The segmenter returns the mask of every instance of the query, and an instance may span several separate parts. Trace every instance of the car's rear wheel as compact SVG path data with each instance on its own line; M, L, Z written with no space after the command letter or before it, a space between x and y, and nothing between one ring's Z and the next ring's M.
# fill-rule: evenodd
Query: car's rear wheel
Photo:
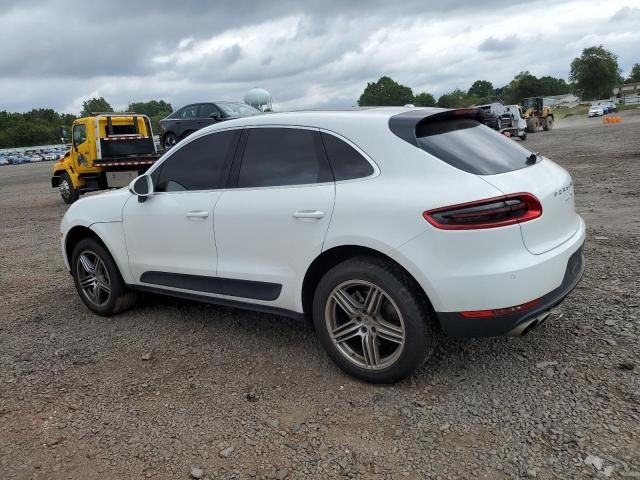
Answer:
M169 149L176 145L178 141L178 139L176 135L172 133L168 133L164 136L163 141L163 145L164 149Z
M63 172L60 178L58 186L60 194L63 200L67 204L71 204L76 201L79 197L79 193L74 186L70 177L66 172Z
M136 297L135 293L128 290L113 259L101 242L94 238L88 238L82 240L74 247L71 262L72 273L77 291L85 304L89 309L100 315L109 316L119 313L131 307L135 303Z
M394 263L374 257L358 257L344 262L332 268L320 281L315 293L313 307L314 326L324 347L330 356L343 371L357 378L374 383L391 383L404 379L422 365L435 349L438 332L435 320L429 309L426 297L408 274Z

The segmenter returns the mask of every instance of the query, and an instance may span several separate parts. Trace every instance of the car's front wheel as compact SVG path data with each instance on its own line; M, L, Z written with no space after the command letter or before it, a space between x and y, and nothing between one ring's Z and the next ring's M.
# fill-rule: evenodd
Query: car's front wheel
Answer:
M313 307L314 325L321 342L329 355L342 370L355 377L373 383L392 383L404 379L424 363L435 349L438 332L437 324L430 311L426 297L408 274L398 266L388 261L374 257L357 257L336 265L321 279L315 293Z
M74 247L71 262L72 273L77 291L85 304L89 309L100 315L109 316L119 313L131 307L135 303L136 297L135 293L128 290L113 259L102 243L95 238L88 238L82 240Z

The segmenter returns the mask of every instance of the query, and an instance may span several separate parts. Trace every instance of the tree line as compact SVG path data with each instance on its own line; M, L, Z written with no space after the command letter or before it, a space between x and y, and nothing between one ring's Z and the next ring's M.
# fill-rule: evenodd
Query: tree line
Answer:
M78 118L88 116L94 113L111 113L115 111L105 98L101 97L85 100L79 117L72 114L60 114L51 109L34 109L29 112L23 113L0 111L0 148L24 147L60 143L60 126L66 126L69 132L74 121ZM159 121L171 113L173 109L171 104L162 100L153 100L145 102L134 102L129 104L126 111L149 115L155 133L159 130Z
M359 106L397 106L407 104L424 107L457 108L499 101L509 104L515 104L528 97L559 95L573 93L584 99L610 98L614 87L624 83L640 82L640 63L635 63L629 76L625 80L621 75L621 70L618 64L617 56L600 45L584 49L581 55L573 60L570 66L569 83L563 79L550 76L537 77L528 71L519 72L507 85L495 88L489 80L477 80L466 90L456 88L443 94L437 100L430 92L424 92L414 95L411 88L400 84L387 76L383 76L376 82L368 83L358 101Z

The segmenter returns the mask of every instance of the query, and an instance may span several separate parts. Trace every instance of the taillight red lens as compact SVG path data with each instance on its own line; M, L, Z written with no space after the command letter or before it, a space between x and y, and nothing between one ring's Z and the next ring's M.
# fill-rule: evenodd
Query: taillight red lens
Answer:
M522 223L540 217L542 213L542 206L538 199L530 193L519 193L430 210L423 213L423 217L434 227L445 230L460 230L493 228Z

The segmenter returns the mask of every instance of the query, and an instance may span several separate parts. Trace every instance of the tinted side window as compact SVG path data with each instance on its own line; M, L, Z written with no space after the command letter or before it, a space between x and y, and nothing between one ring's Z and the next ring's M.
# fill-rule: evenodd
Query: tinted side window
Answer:
M366 177L373 174L374 170L372 166L363 156L347 143L331 134L321 133L324 145L331 167L335 180L345 180Z
M155 190L159 192L165 192L191 190L207 190L225 187L229 168L241 130L229 130L206 135L190 142L177 150L161 165Z
M212 118L212 114L219 114L219 110L218 109L215 105L211 104L202 104L200 107L199 117L202 118Z
M179 113L179 117L183 119L196 118L197 118L199 109L198 105L191 105L183 108Z
M256 187L321 183L333 180L330 169L322 150L321 140L318 131L289 128L255 128L250 129L239 174L238 187Z

